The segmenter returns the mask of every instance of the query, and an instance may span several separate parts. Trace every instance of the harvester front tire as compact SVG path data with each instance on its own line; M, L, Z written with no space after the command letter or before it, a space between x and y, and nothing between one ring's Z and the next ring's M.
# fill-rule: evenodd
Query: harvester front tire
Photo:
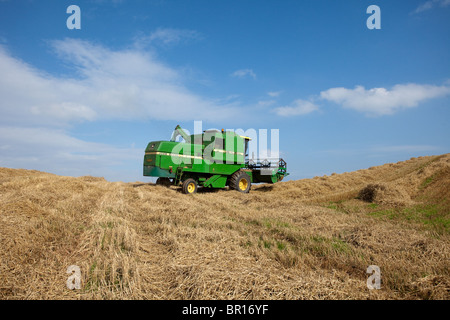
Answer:
M198 188L198 186L195 180L191 178L190 178L186 180L185 180L182 185L182 192L185 194L193 194L197 192Z
M251 181L249 175L242 171L237 171L231 176L229 185L232 190L235 190L244 193L249 193L249 192L251 188Z

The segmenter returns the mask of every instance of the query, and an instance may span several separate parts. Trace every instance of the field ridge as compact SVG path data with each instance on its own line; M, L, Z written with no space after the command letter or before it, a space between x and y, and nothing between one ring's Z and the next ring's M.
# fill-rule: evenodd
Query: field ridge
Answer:
M68 177L32 170L0 168L0 299L450 299L449 263L450 154L434 156L419 157L351 172L278 183L274 185L254 185L249 195L227 190L184 195L175 187L167 188L144 182L109 182L99 177ZM366 285L368 265L379 265L382 275L381 290L369 290ZM68 266L77 265L81 272L81 289L69 290L66 285Z

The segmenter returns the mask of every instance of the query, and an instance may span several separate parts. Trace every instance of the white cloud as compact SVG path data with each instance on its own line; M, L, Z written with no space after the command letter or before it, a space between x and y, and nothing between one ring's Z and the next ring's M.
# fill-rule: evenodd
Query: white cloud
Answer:
M55 118L61 120L65 122L70 122L74 119L84 120L88 120L92 121L98 115L92 109L83 105L75 103L69 102L60 102L62 103L52 104L44 107L42 106L33 106L30 108L31 114L41 117Z
M141 177L142 151L134 148L120 148L100 143L87 142L70 136L62 130L38 127L32 128L5 126L0 126L0 167L29 168L65 175L77 176L86 175L105 176L114 180L136 180ZM125 161L135 163L133 169L127 171L124 165ZM118 176L114 169L115 165L121 167L122 175Z
M253 71L252 69L239 69L241 70L237 70L231 74L231 76L240 78L251 77L254 79L256 79L256 75Z
M281 93L281 91L276 91L278 92L268 92L267 94L271 97L278 97Z
M442 7L446 7L450 5L450 0L429 0L419 5L413 13L418 13L429 10L437 6Z
M163 64L150 54L136 48L116 51L84 41L72 39L49 42L52 48L71 72L62 76L50 74L12 56L4 47L0 46L0 166L29 168L67 175L101 175L112 180L136 178L142 177L142 150L131 148L120 148L112 145L88 142L72 137L68 130L79 122L114 120L189 120L220 121L227 119L234 119L246 112L237 107L239 102L220 102L193 93L185 86L183 77L178 71ZM126 171L128 167L136 171L131 173Z
M441 97L450 94L450 86L441 86L410 84L399 84L389 90L384 88L374 88L367 90L361 86L357 86L353 89L342 88L332 88L320 93L321 98L341 105L345 108L352 109L370 115L385 115L392 114L399 110L409 108L415 107L420 103L429 99Z
M172 45L184 42L195 40L199 40L203 38L201 34L195 30L183 29L163 28L159 28L150 34L138 37L135 40L135 45L138 47L142 47L151 44Z
M64 126L82 121L112 119L205 120L220 120L231 118L243 112L232 103L219 104L214 100L197 95L186 88L180 75L177 71L164 65L148 53L138 50L129 50L115 51L80 40L67 39L51 42L52 46L60 58L74 70L71 77L50 75L27 64L12 56L0 45L0 97L0 123L13 123Z
M257 102L257 107L268 107L273 105L277 102L274 100L262 100Z
M292 116L305 115L315 111L319 110L318 106L313 103L309 101L299 99L294 101L291 105L275 108L274 111L277 114L281 116L287 116L285 117Z

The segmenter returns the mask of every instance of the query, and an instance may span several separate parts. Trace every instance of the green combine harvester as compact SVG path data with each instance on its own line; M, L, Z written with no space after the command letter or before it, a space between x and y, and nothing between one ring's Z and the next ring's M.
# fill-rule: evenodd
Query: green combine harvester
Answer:
M258 161L248 160L248 144L251 139L249 137L241 136L231 131L206 130L201 134L188 135L179 125L175 129L170 141L154 141L149 143L145 151L143 170L143 176L158 177L156 184L167 186L181 186L183 193L188 194L196 193L199 186L206 188L223 188L227 186L231 189L244 193L249 193L252 183L276 183L288 175L286 163L283 159ZM178 135L183 138L185 142L176 142Z

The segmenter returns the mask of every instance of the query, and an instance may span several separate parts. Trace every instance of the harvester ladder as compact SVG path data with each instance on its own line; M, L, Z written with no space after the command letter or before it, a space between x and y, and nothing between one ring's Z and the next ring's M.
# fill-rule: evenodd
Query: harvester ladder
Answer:
M177 167L175 175L174 184L174 185L178 185L182 181L183 169L181 166L179 167Z

